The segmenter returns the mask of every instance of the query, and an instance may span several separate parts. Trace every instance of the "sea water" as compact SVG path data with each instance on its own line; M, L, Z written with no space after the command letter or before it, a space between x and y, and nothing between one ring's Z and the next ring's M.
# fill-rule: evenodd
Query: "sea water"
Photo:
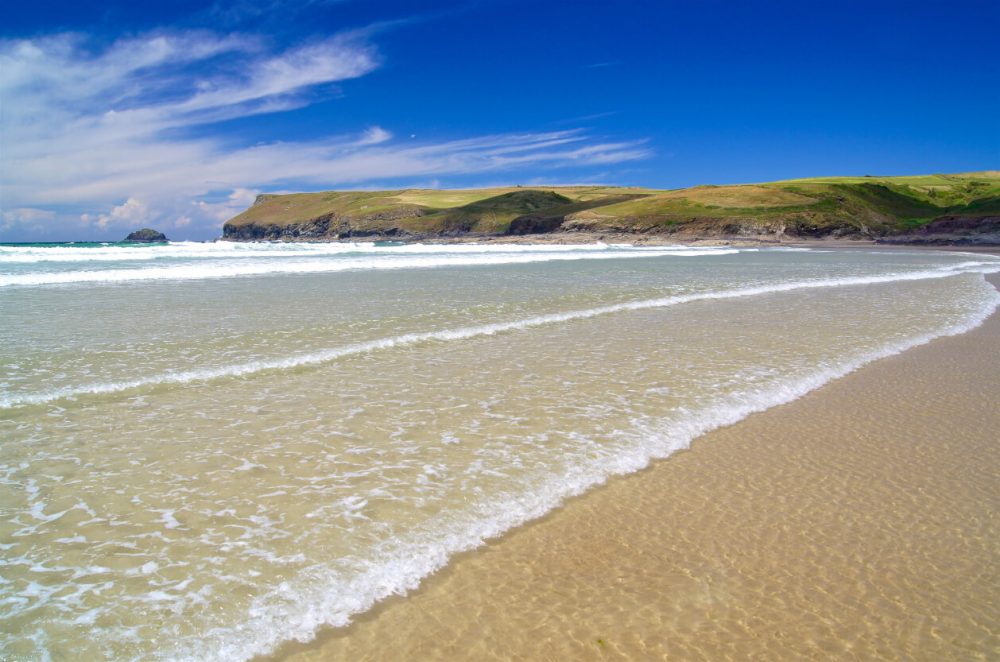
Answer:
M932 252L615 246L164 243L146 246L116 244L0 245L0 657L14 659L247 659L292 640L307 641L323 626L343 626L384 598L409 591L456 554L551 510L568 497L669 455L705 432L801 395L870 361L976 326L998 306L998 295L982 276L1000 271L1000 260L991 256Z

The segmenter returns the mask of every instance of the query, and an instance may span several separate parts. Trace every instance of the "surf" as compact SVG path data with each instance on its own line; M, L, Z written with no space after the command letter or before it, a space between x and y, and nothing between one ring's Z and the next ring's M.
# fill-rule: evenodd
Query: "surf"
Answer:
M193 382L247 376L268 371L293 369L319 365L345 357L435 341L452 342L623 312L673 306L702 301L751 297L806 289L829 288L945 278L962 273L1000 273L1000 262L973 260L930 270L874 276L811 280L650 299L530 317L514 321L402 335L372 340L280 359L255 361L219 367L157 374L131 380L98 383L41 393L7 394L0 398L0 410L25 405L36 405L84 396L110 394L149 386L180 385Z

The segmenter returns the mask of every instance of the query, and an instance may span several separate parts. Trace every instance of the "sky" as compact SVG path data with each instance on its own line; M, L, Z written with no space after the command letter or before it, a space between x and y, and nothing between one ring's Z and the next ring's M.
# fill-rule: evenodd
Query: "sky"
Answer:
M0 241L117 240L139 227L155 227L175 240L218 238L223 223L250 205L258 193L350 189L433 188L586 183L672 188L832 175L891 175L1000 169L1000 58L995 41L1000 12L998 0L900 1L663 1L472 0L451 2L387 0L180 0L158 3L35 0L7 5L0 26Z

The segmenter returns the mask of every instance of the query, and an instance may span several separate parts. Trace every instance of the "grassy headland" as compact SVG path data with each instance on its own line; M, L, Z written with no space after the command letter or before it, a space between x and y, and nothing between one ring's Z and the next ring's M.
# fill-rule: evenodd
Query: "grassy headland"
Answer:
M696 187L671 190L600 186L522 187L452 190L412 189L389 191L337 191L259 196L253 206L224 224L224 238L236 240L330 240L363 237L426 238L464 236L496 236L579 232L673 236L678 240L741 238L849 238L936 243L1000 243L1000 170L973 173L893 177L837 177L791 180L756 184Z

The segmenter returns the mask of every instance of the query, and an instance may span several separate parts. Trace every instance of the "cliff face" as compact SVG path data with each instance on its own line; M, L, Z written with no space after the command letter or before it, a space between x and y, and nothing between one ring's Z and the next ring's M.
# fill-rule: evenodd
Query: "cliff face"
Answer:
M224 224L224 239L243 241L266 240L299 241L363 238L416 238L520 235L580 232L668 235L683 239L712 238L859 238L928 243L998 243L1000 210L1000 172L889 178L838 178L730 186L701 186L679 191L615 187L567 187L460 190L407 190L368 192L333 192L259 196L252 207Z
M965 216L946 216L935 220L917 230L889 236L879 240L884 243L903 243L907 244L989 246L1000 245L1000 216L969 217Z
M333 212L312 218L282 222L263 220L239 224L225 223L223 238L238 241L309 241L346 239L354 237L392 237L407 233L400 228L399 220L422 217L422 211L415 207L405 207L366 215L343 215ZM258 196L258 205L262 196Z

